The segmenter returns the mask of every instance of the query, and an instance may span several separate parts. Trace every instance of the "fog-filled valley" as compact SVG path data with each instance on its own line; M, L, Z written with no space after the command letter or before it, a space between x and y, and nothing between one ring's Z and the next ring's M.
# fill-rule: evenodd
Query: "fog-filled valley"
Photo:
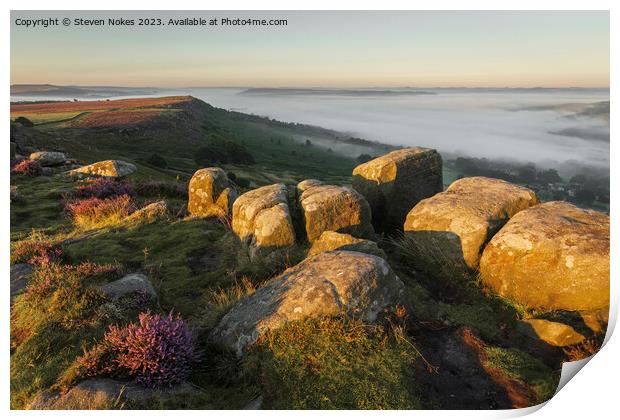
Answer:
M189 94L217 107L273 118L281 121L309 124L344 132L353 136L397 146L420 146L436 148L447 157L460 156L533 163L540 167L553 167L568 177L585 166L605 171L609 168L609 91L605 89L467 89L450 88L438 89L407 88L345 89L261 89L225 88L147 89L117 88L89 88L83 98L75 90L46 93L34 92L24 95L18 90L13 91L12 100L48 99L47 100L111 98L168 94ZM337 152L355 155L361 151L330 145ZM321 144L321 139L313 139L314 143Z

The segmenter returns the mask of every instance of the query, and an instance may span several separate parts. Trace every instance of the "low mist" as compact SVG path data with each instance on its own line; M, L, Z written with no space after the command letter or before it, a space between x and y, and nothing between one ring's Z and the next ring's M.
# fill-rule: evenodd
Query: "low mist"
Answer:
M604 169L609 168L609 106L600 106L609 100L609 91L592 89L516 90L436 89L432 95L353 95L322 91L312 95L273 92L259 95L247 94L241 89L207 88L183 91L216 106L269 117L284 121L310 124L345 132L354 136L394 145L434 147L448 156L455 155L536 163L540 167L567 167L567 163ZM333 149L337 152L347 153L343 148ZM350 154L358 153L357 149Z

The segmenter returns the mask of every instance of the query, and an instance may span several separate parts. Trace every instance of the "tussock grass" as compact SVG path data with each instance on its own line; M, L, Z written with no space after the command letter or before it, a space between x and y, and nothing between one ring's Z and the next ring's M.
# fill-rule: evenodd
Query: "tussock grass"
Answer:
M346 319L321 319L309 321L292 322L277 330L268 333L253 346L245 368L255 371L262 380L265 402L270 409L411 409L420 408L413 378L413 364L419 356L413 347L399 335L384 327L364 325L361 321Z

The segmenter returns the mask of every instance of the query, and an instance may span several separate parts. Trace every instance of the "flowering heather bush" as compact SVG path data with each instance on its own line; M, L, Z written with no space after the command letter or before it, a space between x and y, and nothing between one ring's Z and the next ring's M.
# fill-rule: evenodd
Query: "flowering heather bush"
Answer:
M25 159L18 163L12 167L11 172L17 174L21 174L33 176L37 176L41 174L42 170L41 165L37 161L29 159Z
M94 197L86 199L70 201L65 204L65 209L71 217L76 225L82 228L95 228L113 224L119 223L133 211L135 210L135 204L129 195L122 195L120 196L101 199Z
M78 362L86 376L105 375L133 377L136 383L151 388L167 386L183 381L189 376L191 364L197 360L193 335L184 321L179 317L174 317L171 313L166 316L144 312L139 315L138 323L131 323L125 327L111 326L104 337L103 342L80 358Z
M175 182L149 181L137 181L135 184L135 192L140 195L149 197L158 196L164 196L174 198L188 198L188 189L187 184Z
M33 239L21 241L16 243L11 253L11 263L22 263L26 262L30 264L46 266L59 259L62 253L62 249L48 241L40 241Z
M87 184L79 186L73 191L73 196L77 198L89 198L93 197L101 199L125 195L129 196L133 196L134 193L132 184L130 182L123 180L118 180L111 178L99 178Z

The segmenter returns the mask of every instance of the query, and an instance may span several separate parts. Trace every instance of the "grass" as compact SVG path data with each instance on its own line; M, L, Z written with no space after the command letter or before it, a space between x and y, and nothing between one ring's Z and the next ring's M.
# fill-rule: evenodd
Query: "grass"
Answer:
M507 376L531 387L534 391L537 397L539 403L545 402L553 396L558 386L560 375L560 371L554 371L541 361L524 352L517 349L510 348L490 347L486 349L489 359L485 362L489 367L501 369Z
M262 380L263 393L267 407L274 409L411 409L420 408L413 378L413 366L418 356L409 343L399 339L394 333L378 327L373 328L353 320L321 319L312 321L294 322L266 335L254 346L247 362L247 368L257 370Z

